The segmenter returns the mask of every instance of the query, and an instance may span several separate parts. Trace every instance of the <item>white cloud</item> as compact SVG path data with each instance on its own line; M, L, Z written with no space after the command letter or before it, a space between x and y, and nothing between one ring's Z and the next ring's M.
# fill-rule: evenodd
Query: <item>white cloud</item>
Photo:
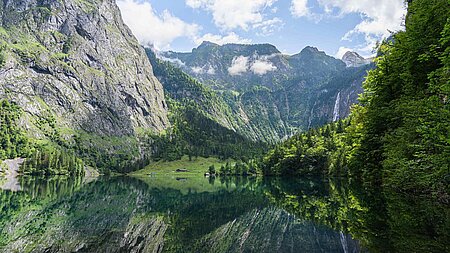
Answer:
M272 18L274 19L267 20L253 25L253 28L258 28L262 31L257 35L267 36L272 35L274 31L279 30L281 29L284 24L282 20L278 18Z
M278 68L271 63L272 62L261 60L255 60L250 68L250 69L252 72L258 75L263 75L271 71L274 71Z
M339 51L335 54L335 57L338 59L342 59L342 58L346 52L347 53L349 51L356 51L350 48L345 47L341 47L337 50Z
M196 74L203 74L205 73L210 75L214 75L216 72L214 68L210 65L208 66L206 65L202 67L192 67L191 70Z
M248 71L249 67L249 59L248 57L240 56L239 57L235 57L232 61L232 64L228 69L229 74L233 76L240 75Z
M197 35L200 29L199 25L187 23L177 17L173 16L169 11L165 10L161 15L157 15L149 2L142 2L135 0L118 0L117 5L119 6L124 21L129 27L142 45L152 45L158 50L170 48L170 44L176 39L182 37L187 37L193 40Z
M241 75L249 71L253 72L253 73L258 75L262 75L266 74L271 71L274 71L278 68L269 60L277 55L275 54L272 55L264 55L260 56L256 55L252 56L252 61L249 57L239 56L234 58L231 65L228 69L229 74L233 76Z
M202 74L203 72L203 68L199 67L192 67L191 70L196 74Z
M190 6L192 8L199 8L203 5L205 1L203 0L186 0L186 5Z
M240 28L247 30L252 25L266 21L263 15L264 10L272 6L277 0L205 0L186 0L186 5L197 10L199 8L204 9L212 13L215 24L222 29L229 30Z
M167 61L179 66L185 66L185 63L180 60L181 59L175 58L169 58L162 56L161 56L157 54L157 57L162 60Z
M332 13L337 10L340 16L351 13L360 13L363 21L357 25L343 37L343 40L351 40L353 36L359 35L363 35L365 39L366 44L359 47L360 51L370 52L373 48L378 40L388 37L390 34L389 30L394 31L402 30L402 19L406 13L406 9L404 5L404 1L398 0L379 0L375 2L372 0L318 0L319 4L323 7L327 13Z
M214 75L216 73L215 69L211 66L210 65L206 73L210 75Z
M291 10L292 15L294 15L294 17L306 17L310 15L310 11L308 7L308 0L292 0L291 5L290 12Z
M355 13L361 13L364 20L354 28L353 32L369 33L379 35L389 35L388 29L393 31L402 29L402 17L407 13L403 1L397 0L379 0L375 3L371 0L318 0L320 4L329 10L334 8L338 8L342 14Z
M246 44L251 43L251 39L245 39L233 32L231 32L224 36L220 35L216 35L209 33L195 39L195 43L198 45L202 43L203 41L207 41L215 43L220 45L232 43L242 44Z

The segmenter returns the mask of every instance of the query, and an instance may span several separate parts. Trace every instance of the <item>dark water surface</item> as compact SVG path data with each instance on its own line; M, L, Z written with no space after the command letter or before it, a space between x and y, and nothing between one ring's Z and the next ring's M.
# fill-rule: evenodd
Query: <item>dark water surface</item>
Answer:
M57 178L44 179L34 178L20 178L20 191L0 190L0 252L6 252L449 252L450 232L449 207L426 199L406 198L398 194L365 189L359 186L335 180L311 179L286 180L274 178L176 178L160 176L139 178L125 177L102 178L89 182L83 179Z

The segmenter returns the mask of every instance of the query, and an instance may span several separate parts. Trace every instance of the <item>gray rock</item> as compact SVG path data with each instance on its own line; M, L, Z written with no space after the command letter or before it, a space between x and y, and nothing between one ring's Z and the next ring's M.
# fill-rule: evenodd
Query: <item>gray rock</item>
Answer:
M366 59L358 54L358 53L350 51L349 51L345 53L342 59L342 61L346 63L347 67L358 67L369 64L373 62L373 60L372 58Z
M118 8L113 0L66 0L62 1L48 0L5 0L0 3L0 21L3 28L0 32L0 44L7 45L2 53L6 59L4 66L0 70L0 98L6 98L19 104L27 114L23 123L35 136L40 137L36 126L36 119L54 116L59 127L77 130L83 130L89 133L110 136L134 135L137 129L144 129L158 132L168 127L167 108L162 86L154 76L152 68L143 50L129 29L124 25Z

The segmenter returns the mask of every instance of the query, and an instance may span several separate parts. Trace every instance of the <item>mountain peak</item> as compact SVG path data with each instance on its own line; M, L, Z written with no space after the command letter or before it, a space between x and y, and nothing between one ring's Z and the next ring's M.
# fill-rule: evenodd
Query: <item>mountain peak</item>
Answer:
M218 44L208 41L203 41L198 47L198 48L205 47L210 47L219 46Z
M352 51L348 51L343 55L342 60L347 66L348 67L357 67L369 64L371 61L370 59L366 59L357 53Z
M319 53L320 51L319 52L318 48L310 46L308 46L304 48L301 52L302 53L308 52L311 53Z
M345 53L342 58L343 60L347 59L351 59L353 58L357 59L361 59L363 60L364 58L356 52L352 51L349 51Z
M326 53L322 51L320 51L317 47L307 46L301 51L301 52L297 54L292 56L293 58L304 57L310 57L316 55L326 55Z
M307 46L299 53L291 56L291 58L295 59L304 58L304 57L308 58L320 55L326 55L326 53L322 51L321 52L318 48L310 46Z

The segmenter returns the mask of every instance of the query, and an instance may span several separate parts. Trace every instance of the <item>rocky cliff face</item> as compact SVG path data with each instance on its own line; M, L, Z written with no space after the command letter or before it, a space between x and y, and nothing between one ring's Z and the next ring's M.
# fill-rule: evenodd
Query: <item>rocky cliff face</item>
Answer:
M0 2L0 54L4 60L0 67L0 98L6 98L19 104L27 113L22 123L34 135L39 137L43 120L54 121L61 129L80 130L101 135L112 135L116 136L133 135L140 128L158 132L168 127L167 108L161 84L153 75L152 68L144 52L131 32L124 24L114 0L5 0Z

